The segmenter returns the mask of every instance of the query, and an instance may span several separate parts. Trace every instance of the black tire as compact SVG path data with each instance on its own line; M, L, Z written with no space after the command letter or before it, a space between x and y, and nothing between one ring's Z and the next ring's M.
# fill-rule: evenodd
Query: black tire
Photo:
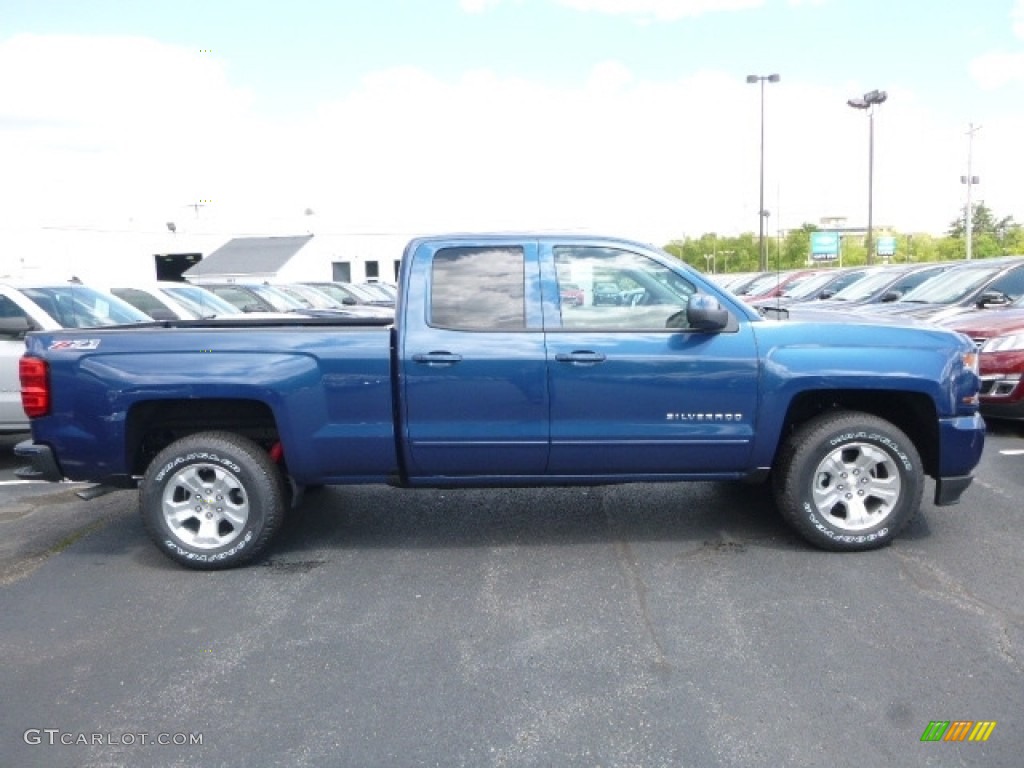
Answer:
M919 509L923 493L924 473L919 454L911 440L893 424L867 413L838 411L817 417L798 428L782 447L775 466L773 487L780 515L807 541L822 549L837 551L862 551L886 546L902 531Z
M171 559L190 568L209 570L233 567L251 560L265 548L280 526L285 510L285 490L282 474L267 453L252 440L226 431L194 434L176 441L160 452L148 467L140 487L140 510L147 531L160 550Z

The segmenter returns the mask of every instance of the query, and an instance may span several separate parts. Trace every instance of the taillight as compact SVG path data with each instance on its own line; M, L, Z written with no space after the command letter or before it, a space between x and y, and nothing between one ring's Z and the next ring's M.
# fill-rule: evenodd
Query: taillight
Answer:
M21 398L24 411L29 418L41 417L49 414L50 408L50 399L48 365L44 360L34 357L25 356L20 358L19 371L21 386Z

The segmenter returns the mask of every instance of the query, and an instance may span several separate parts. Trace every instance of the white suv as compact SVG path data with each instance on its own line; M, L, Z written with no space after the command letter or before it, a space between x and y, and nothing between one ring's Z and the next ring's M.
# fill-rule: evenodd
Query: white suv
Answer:
M62 328L78 328L151 321L149 317L117 298L74 282L54 283L23 285L0 284L0 433L25 432L29 430L28 420L21 406L19 371L19 361L25 350L25 334L31 330L56 330Z

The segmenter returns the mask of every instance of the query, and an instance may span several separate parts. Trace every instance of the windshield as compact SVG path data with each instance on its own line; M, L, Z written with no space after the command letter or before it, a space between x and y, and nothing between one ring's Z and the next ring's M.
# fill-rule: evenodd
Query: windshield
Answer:
M242 314L241 310L222 298L205 289L193 285L183 284L179 286L171 286L161 287L162 291L194 313L199 317L208 317L216 315L233 315Z
M803 281L796 281L788 286L782 294L784 297L798 299L814 296L822 289L837 278L837 272L833 271L829 271L813 275L808 279Z
M149 322L153 319L117 297L80 285L69 284L61 286L26 288L21 291L64 328L83 328L143 322Z
M900 273L884 271L866 275L859 280L837 292L832 298L837 301L859 301L867 299L886 287L896 279Z
M279 290L272 286L260 284L247 285L246 287L272 305L276 310L284 312L299 310L307 308L303 303Z
M1000 271L1002 265L979 265L975 267L963 267L952 269L922 284L905 295L898 303L919 303L952 304L965 298Z
M307 308L326 309L337 309L338 305L333 299L317 289L306 286L288 284L290 285L278 285L274 287L301 303Z

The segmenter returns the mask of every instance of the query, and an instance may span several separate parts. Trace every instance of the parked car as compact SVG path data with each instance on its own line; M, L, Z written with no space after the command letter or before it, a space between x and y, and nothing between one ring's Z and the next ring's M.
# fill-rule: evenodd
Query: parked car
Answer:
M1024 420L1024 337L1024 306L992 312L973 312L947 319L939 324L967 335L974 341L979 351L979 364L981 381L980 402L982 414L986 417Z
M160 281L153 283L128 286L115 285L103 288L108 292L125 301L155 320L194 319L241 315L241 311L229 303L209 291L186 283L168 283Z
M202 287L224 299L245 313L262 312L279 312L302 313L307 307L293 298L273 287L266 284L252 283L202 283Z
M621 290L618 284L610 282L599 282L594 285L593 292L593 303L595 306L600 305L619 305L621 301Z
M394 299L388 299L367 290L361 286L343 282L307 282L302 284L313 287L332 297L345 306L379 306L393 309L396 303Z
M569 282L564 283L560 283L560 298L563 305L577 307L584 305L585 296L583 289L577 284Z
M794 289L803 282L820 273L821 269L800 269L780 272L772 272L766 273L749 285L743 291L736 293L750 304L758 299L766 299L781 295L784 291Z
M771 317L772 310L804 302L816 302L830 298L844 288L860 280L870 273L871 267L862 268L832 268L789 286L778 296L754 300L749 303Z
M25 350L25 334L30 330L57 330L61 328L80 328L146 322L151 318L115 297L74 282L22 285L0 284L0 433L28 432L28 419L22 407L19 376L19 361Z
M329 313L355 317L394 317L394 310L386 307L364 304L344 304L328 294L312 286L303 284L273 284L275 288L294 299L307 309L320 313Z
M1024 294L1024 257L1017 256L964 262L951 267L910 291L898 300L885 305L859 309L888 316L913 318L935 322L975 309L1006 307Z
M951 266L947 263L887 266L866 269L862 271L860 279L847 286L830 297L813 303L813 310L847 310L857 307L892 303L897 301L914 289L946 271ZM797 311L804 305L794 304L789 308Z

